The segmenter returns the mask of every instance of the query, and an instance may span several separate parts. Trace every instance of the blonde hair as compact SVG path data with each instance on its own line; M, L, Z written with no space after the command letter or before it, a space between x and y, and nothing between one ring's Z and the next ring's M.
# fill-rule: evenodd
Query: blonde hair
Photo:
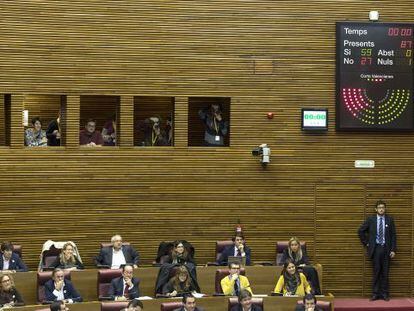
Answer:
M11 286L13 288L15 287L13 278L12 277L10 274L1 274L0 277L0 291L3 291L3 282L2 282L4 277L7 276L8 276L10 280Z
M296 242L298 245L298 250L295 257L295 261L300 261L302 259L303 255L301 246L300 241L297 237L293 237L289 240L288 245L288 249L289 257L293 259L292 251L291 248L291 244L292 242Z
M62 252L60 254L60 259L61 263L66 265L66 264L70 263L71 264L75 264L76 262L74 255L72 254L71 258L67 259L69 260L66 259L63 251L69 246L72 247L73 250L74 248L72 244L73 243L68 242L64 244L62 248Z

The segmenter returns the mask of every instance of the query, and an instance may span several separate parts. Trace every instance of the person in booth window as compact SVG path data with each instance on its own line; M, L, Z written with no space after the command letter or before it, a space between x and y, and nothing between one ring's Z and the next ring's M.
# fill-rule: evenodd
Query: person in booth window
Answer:
M122 276L114 279L111 282L108 294L113 300L122 301L127 300L134 299L139 297L139 279L134 277L133 276L133 267L127 264L122 267Z
M2 242L1 246L0 267L3 273L6 273L7 271L14 272L27 272L28 268L27 267L23 261L17 253L13 252L13 247L12 243L8 242Z
M71 281L64 279L64 270L57 268L52 273L52 279L46 282L44 286L45 290L45 301L64 301L67 303L82 302L82 298L71 282Z
M283 269L274 290L274 293L283 294L283 296L289 296L296 295L302 297L307 294L311 293L311 288L307 280L305 275L297 270L295 265L291 259L287 259L283 265Z
M48 125L48 127L46 131L47 143L48 146L60 146L61 142L61 130L60 125L61 117L61 113L60 110L56 119L51 121Z
M104 142L104 146L115 146L116 144L116 118L114 114L111 119L106 122L102 130L102 135Z
M358 234L362 244L368 249L368 254L373 263L373 279L372 290L373 292L371 300L383 299L387 301L389 300L389 286L388 277L390 260L395 257L396 247L396 231L393 218L387 215L386 214L386 203L380 200L376 202L375 209L376 215L368 217L358 230Z
M9 274L5 274L1 276L0 277L0 306L3 306L3 308L9 308L19 306L23 306L24 304L22 297L15 287L13 279L11 275Z
M228 257L231 256L245 257L246 259L246 265L250 265L251 261L251 251L249 247L245 245L245 240L244 236L240 233L237 233L232 239L234 244L225 248L224 249L221 255L218 260L218 264L221 265L227 265L228 263Z
M307 254L306 249L301 247L300 241L297 237L293 237L288 241L288 246L283 252L281 259L281 263L284 264L288 258L298 267L299 271L303 272L306 277L310 283L313 290L314 294L319 295L321 294L319 282L318 274L315 268L310 265L310 261Z
M144 140L142 143L143 146L168 146L168 138L166 132L162 129L161 122L161 118L157 116L152 117L148 118L143 121L138 122L138 130L144 133Z
M99 254L95 259L95 263L98 267L103 266L108 267L112 269L117 269L126 264L131 264L134 268L138 268L139 257L139 253L132 247L128 245L122 245L122 237L119 235L114 235L111 239L112 246L106 247L102 247Z
M244 289L252 293L249 281L247 277L240 274L241 264L233 262L228 265L229 269L229 275L224 277L220 282L223 293L228 296L228 295L237 296L241 293L239 292Z
M252 294L247 290L241 290L239 295L238 298L239 303L236 305L232 307L231 311L262 311L262 308L252 303Z
M82 263L74 254L74 250L72 244L73 243L68 242L66 243L65 243L60 254L56 259L50 266L50 267L55 268L59 268L67 270L71 270L84 269L84 267Z
M199 116L202 121L204 125L205 131L204 138L204 142L206 146L224 146L224 138L228 133L228 123L223 117L222 112L222 108L221 104L211 104L209 107L199 110Z
M79 143L81 146L96 147L101 147L104 143L102 136L100 132L96 130L96 121L93 119L88 119L84 129L80 131L79 136Z
M33 127L31 128L26 129L25 134L25 145L28 147L45 147L47 146L47 142L46 133L42 128L42 123L39 117L34 117L31 122Z

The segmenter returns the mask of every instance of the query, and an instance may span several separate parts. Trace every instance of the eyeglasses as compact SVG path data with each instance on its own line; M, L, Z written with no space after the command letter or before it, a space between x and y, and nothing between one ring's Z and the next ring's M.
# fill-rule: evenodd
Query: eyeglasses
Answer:
M10 279L5 279L1 281L3 283L7 283L11 281Z

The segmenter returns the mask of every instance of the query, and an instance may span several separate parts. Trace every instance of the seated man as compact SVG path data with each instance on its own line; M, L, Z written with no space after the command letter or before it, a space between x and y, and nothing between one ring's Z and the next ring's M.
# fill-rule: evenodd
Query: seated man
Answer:
M25 272L29 270L20 257L17 253L13 252L13 247L12 243L8 242L4 242L1 244L0 267L0 268L4 274L8 271L15 272Z
M52 279L46 282L44 286L45 292L45 301L64 301L65 303L82 302L82 298L78 292L74 287L70 281L64 278L64 272L61 268L56 268L52 274Z
M303 304L297 304L295 311L321 311L323 310L316 306L316 297L312 294L308 294L304 296L303 300Z
M244 290L241 290L239 295L238 298L239 303L236 305L232 307L231 311L262 311L262 307L252 304L252 294L247 290L242 289Z
M122 245L122 238L120 235L116 235L111 238L112 247L105 247L101 248L99 255L95 259L95 263L98 267L103 265L112 269L119 269L122 265L129 264L133 265L134 269L138 267L139 255L135 249L128 245Z
M241 290L245 289L251 293L252 293L249 282L247 277L240 275L240 267L241 267L239 263L230 263L229 266L230 274L222 279L220 283L224 295L228 295L237 296L239 295Z
M203 311L203 309L197 307L196 305L196 301L195 297L191 294L187 294L189 295L184 295L182 299L183 305L183 306L174 310L175 311Z
M121 311L142 311L143 309L143 305L141 301L137 299L132 299L128 304L127 308L122 309Z
M57 302L53 302L50 306L50 310L53 311L69 311L69 309L66 305L64 301L55 301Z
M245 241L244 237L241 233L237 233L232 239L234 243L234 244L225 248L222 253L219 259L218 260L218 264L221 265L228 265L228 257L231 256L245 257L246 259L246 265L250 265L251 260L250 259L250 248L245 245Z
M81 130L79 134L79 144L82 146L95 147L99 147L103 145L104 143L103 138L100 132L95 130L96 128L96 121L92 119L88 119L88 120L85 126L85 129Z
M108 294L113 300L123 301L124 300L134 299L139 297L139 279L133 277L133 267L127 264L123 266L122 271L122 276L114 279L111 281L110 288Z

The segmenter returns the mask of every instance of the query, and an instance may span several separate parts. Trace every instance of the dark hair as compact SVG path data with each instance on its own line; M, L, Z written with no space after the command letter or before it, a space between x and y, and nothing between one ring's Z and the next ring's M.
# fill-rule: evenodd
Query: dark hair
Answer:
M63 301L57 301L53 302L50 306L50 310L53 311L57 311L61 310L61 306L63 303Z
M89 118L88 120L87 118L86 125L90 122L91 122L95 123L96 126L96 123L97 123L95 119L91 118Z
M384 205L385 209L386 207L386 202L382 200L378 200L375 205L375 206L377 209L379 205Z
M194 298L194 297L191 293L189 294L183 295L182 302L185 304L186 303L188 298Z
M242 289L239 294L238 299L239 303L240 302L245 298L250 297L251 299L252 295L248 290L244 289Z
M10 242L6 241L2 243L1 246L1 250L2 252L7 251L13 251L14 248L12 243Z
M134 267L130 264L126 264L122 266L122 272L124 272L126 267L131 267L132 268Z
M241 263L235 261L235 262L228 263L228 268L231 269L233 265L238 265L240 269L241 267Z
M39 117L35 117L33 118L32 118L31 122L33 126L36 122L37 121L39 121L41 125L42 123Z
M236 233L234 237L233 236L232 240L234 243L236 239L238 237L241 237L244 241L245 239L245 238L243 234L241 233Z
M313 300L316 305L316 303L317 301L315 296L311 293L307 294L303 297L303 304L305 304L305 300Z
M130 301L127 306L128 308L131 307L137 307L139 306L142 310L143 308L143 304L140 300L136 299L134 299Z

